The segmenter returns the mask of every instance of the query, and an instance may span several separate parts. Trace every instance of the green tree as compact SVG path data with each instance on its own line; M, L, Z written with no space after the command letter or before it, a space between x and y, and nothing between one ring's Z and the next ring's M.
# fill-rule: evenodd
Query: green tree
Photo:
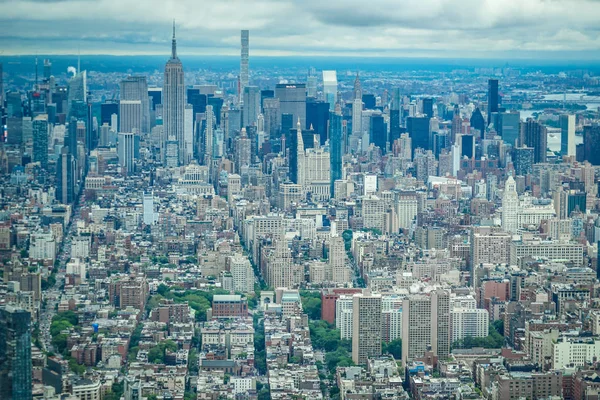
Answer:
M63 311L65 312L60 312L55 315L52 319L52 321L65 321L69 322L73 326L78 324L78 318L77 314L72 311Z
M353 234L352 230L344 230L342 233L342 237L344 241L345 245L345 249L347 252L350 251L351 247Z
M64 334L59 334L52 337L51 343L55 350L62 354L64 354L67 346L67 343L68 335Z
M320 320L321 316L321 297L319 292L301 291L301 298L303 309L310 319L315 320Z
M190 351L188 358L188 369L190 373L198 373L199 369L198 358L197 350L193 347Z
M341 342L340 335L340 331L336 329L326 321L321 320L317 321L309 321L309 325L312 343L313 343L313 347L327 351L333 351L339 347Z
M124 389L124 385L122 382L113 383L113 384L111 388L111 391L105 394L104 399L105 400L120 400L122 395L123 395Z
M174 341L170 340L166 340L161 342L157 345L152 348L148 351L148 361L152 363L157 363L161 364L164 363L166 352L167 351L173 352L177 350L177 345Z
M68 361L69 369L74 373L78 375L82 375L86 372L86 368L84 365L78 364L77 360L75 358L69 357L68 356Z
M387 343L384 342L382 345L382 349L383 353L390 353L396 360L400 360L401 359L402 351L402 340L399 338L394 340Z
M271 398L270 393L270 389L269 385L265 385L259 390L257 387L258 394L257 392L258 400L270 400Z
M50 333L52 337L59 335L62 331L67 330L73 326L72 324L65 320L60 320L56 321L52 321L50 328Z

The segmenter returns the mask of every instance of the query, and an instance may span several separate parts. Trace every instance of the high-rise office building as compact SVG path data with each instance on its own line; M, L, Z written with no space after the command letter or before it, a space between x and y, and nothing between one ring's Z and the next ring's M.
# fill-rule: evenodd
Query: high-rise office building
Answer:
M460 139L461 153L461 158L466 157L470 159L475 156L475 139L473 135L467 134L459 135Z
M518 214L519 200L516 188L516 183L513 177L510 175L506 181L502 202L502 228L507 232L512 233L516 233L518 228Z
M68 84L67 107L67 112L69 116L73 115L75 111L73 108L75 103L87 104L87 71L77 71L77 74L71 78Z
M101 125L105 123L111 124L112 120L112 115L115 114L118 116L119 112L119 103L116 101L107 101L101 104L101 116L100 123Z
M329 240L329 244L328 265L331 272L331 281L337 283L344 284L350 281L350 271L346 265L346 254L344 241L342 237L337 235L336 229L332 229L332 235Z
M185 88L183 67L181 62L177 55L176 47L175 26L173 24L172 51L171 57L166 64L164 73L163 100L163 123L165 131L165 136L169 141L172 136L177 141L178 147L178 164L182 165L185 158L184 121L185 99Z
M387 149L387 128L382 114L372 114L370 117L370 121L369 126L370 130L369 135L369 142L380 148L382 154L385 154Z
M307 120L306 125L314 130L314 133L319 136L319 142L323 146L328 138L328 124L330 111L328 103L320 101L310 101L306 103L307 108L306 115Z
M148 90L148 96L150 101L151 99L151 104L149 104L149 105L153 111L155 111L158 105L162 105L162 88L156 87L149 87Z
M302 133L302 129L300 119L298 119L295 138L296 138L295 145L290 146L290 176L293 182L299 184L302 188L305 183L304 174L304 157L305 153L304 142ZM295 152L295 158L293 156ZM295 165L293 166L291 164Z
M279 99L275 98L265 98L263 104L263 113L265 125L265 132L272 141L278 138L281 126L281 119L280 104Z
M530 147L520 147L513 150L513 162L515 170L515 174L518 176L525 176L533 172L534 156L534 149Z
M216 124L214 112L212 106L206 106L206 118L205 123L204 144L203 165L210 166L212 161L213 153L213 144L215 124Z
M336 180L342 179L342 160L344 152L343 134L342 127L342 122L343 116L339 113L333 112L330 113L329 124L330 152L330 177L331 175L330 184L330 193L333 198L334 194L334 185Z
M444 290L437 290L427 295L413 295L403 300L402 313L402 363L404 367L415 359L423 357L428 350L432 351L439 359L446 359L450 351L451 328L450 323L451 316L450 309L450 297L448 292Z
M243 126L246 127L256 124L257 118L260 113L260 89L256 86L245 86L243 90Z
M534 148L534 163L546 163L547 145L547 130L545 126L539 122L532 119L533 118L528 118L521 126L521 133L523 140L523 145Z
M7 132L8 136L4 140L9 144L20 145L24 142L23 135L23 117L8 117L6 121L7 125Z
M139 136L132 132L119 132L118 137L118 144L117 148L118 152L119 163L128 175L135 171L136 145L136 141L139 140Z
M267 99L274 98L275 94L274 95L274 90L270 89L264 89L260 91L260 103L261 111L264 106L264 102L266 98Z
M498 126L495 127L498 134L501 136L504 143L508 144L514 147L518 145L520 134L520 114L517 110L509 113L503 112L498 114L497 118Z
M362 94L362 101L364 104L364 109L367 110L372 110L376 108L376 104L377 104L376 98L374 94Z
M561 155L566 156L576 156L575 131L575 115L569 114L562 114L559 118L560 127L561 131Z
M323 70L323 95L325 102L329 103L329 109L334 110L337 99L338 84L337 79L337 74L335 70Z
M421 148L425 150L431 149L430 138L430 119L424 116L422 117L407 117L407 130L411 139L413 153L416 148Z
M35 117L32 124L33 130L33 162L39 162L42 169L48 169L48 142L49 133L48 116L44 114Z
M185 150L184 159L182 162L186 165L190 163L193 157L194 151L194 117L193 106L187 103L184 110L184 132Z
M280 101L280 111L282 115L282 133L287 135L287 131L283 128L283 114L292 114L292 124L290 127L291 129L299 117L302 126L306 127L306 84L277 84L275 90L275 97Z
M32 399L32 367L31 344L31 315L28 311L16 308L10 305L0 307L0 397L4 399L19 400L28 400Z
M119 132L142 132L142 102L139 100L120 100L119 107Z
M78 140L77 135L77 127L78 123L76 118L72 117L69 121L67 128L67 133L64 140L64 145L68 147L71 154L77 159L77 144Z
M594 123L584 127L584 160L588 162L593 165L600 165L600 124Z
M241 30L241 50L240 67L239 88L239 92L241 98L245 88L249 83L249 30Z
M353 303L352 307L353 317L352 328L353 326L352 343L352 359L356 365L366 364L368 357L377 357L381 355L382 351L381 345L382 341L382 326L381 322L382 314L382 297L378 294L355 294L353 297Z
M138 128L140 133L150 133L150 109L147 80L145 76L131 76L120 82L120 101L140 101L140 125ZM130 132L133 130L125 129L124 132Z
M363 134L362 123L362 115L363 105L362 98L354 98L352 105L352 132L353 136L359 137Z
M414 295L403 301L403 318L402 325L403 329L402 342L402 364L404 367L417 358L422 357L431 345L431 300L428 296L422 295Z
M470 119L470 126L477 130L480 138L484 138L485 126L485 120L478 106L473 112Z
M236 140L235 153L235 163L236 173L241 174L242 168L250 165L251 161L251 142L247 135L246 128L242 128L240 135Z
M64 204L71 204L75 199L75 190L76 162L68 147L64 146L61 150L61 153L57 161L56 174L57 183L56 186L56 199Z
M488 105L487 124L489 125L491 122L491 117L493 112L498 112L499 100L498 83L498 79L488 79L488 93L487 97Z
M315 68L310 67L309 70L307 78L307 96L310 98L316 99L317 97L317 89L318 77L317 77Z
M428 118L432 118L434 117L433 104L433 98L423 98L422 101L422 113L428 117Z
M154 203L154 196L152 192L148 193L144 192L143 197L143 220L144 224L148 225L152 225L156 220L155 216Z

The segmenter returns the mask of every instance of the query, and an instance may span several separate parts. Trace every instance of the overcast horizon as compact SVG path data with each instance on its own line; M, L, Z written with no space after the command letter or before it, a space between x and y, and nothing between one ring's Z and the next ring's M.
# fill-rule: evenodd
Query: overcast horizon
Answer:
M107 55L169 55L172 20L176 19L178 47L180 55L239 55L241 29L250 29L250 56L341 56L452 58L573 59L600 60L600 28L596 22L600 12L600 0L494 0L453 2L446 0L379 0L375 4L356 0L323 2L315 0L204 1L200 4L192 0L176 1L149 0L140 4L131 0L38 0L16 1L0 0L0 22L5 28L0 35L0 52L4 55L58 54Z

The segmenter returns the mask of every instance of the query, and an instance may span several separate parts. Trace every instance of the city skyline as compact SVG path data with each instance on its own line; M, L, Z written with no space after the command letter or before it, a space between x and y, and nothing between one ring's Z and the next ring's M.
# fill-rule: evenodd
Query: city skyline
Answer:
M7 27L0 36L2 54L78 54L155 55L164 54L164 45L170 41L170 24L176 19L181 55L239 55L239 33L242 28L252 30L252 56L326 55L331 56L496 58L511 56L517 58L550 58L558 56L574 59L599 59L599 33L594 20L600 12L600 3L591 0L565 1L527 0L498 3L491 1L454 3L445 0L409 1L399 8L395 2L383 1L376 8L359 1L326 3L260 0L251 2L205 2L200 9L191 2L147 2L134 7L139 12L131 13L131 2L73 0L69 1L0 1L0 22ZM44 4L44 14L37 11L40 4Z
M30 49L18 35L25 33L40 51L30 56L0 56L0 399L179 400L514 399L596 399L600 397L600 73L597 28L589 22L600 10L600 0L439 1L276 1L184 2L150 0L134 7L129 0L36 0L0 2L0 22L13 37L0 43L27 53ZM231 51L232 55L190 55L200 51ZM88 55L99 48L127 56ZM569 58L566 45L588 60ZM76 43L77 55L59 56L51 52L70 52Z

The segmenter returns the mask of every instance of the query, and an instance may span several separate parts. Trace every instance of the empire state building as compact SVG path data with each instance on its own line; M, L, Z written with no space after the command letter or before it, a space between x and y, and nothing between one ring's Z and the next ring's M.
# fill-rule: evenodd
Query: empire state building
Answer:
M184 135L185 90L183 67L181 62L177 55L175 31L175 25L173 22L172 54L165 66L163 94L163 114L164 136L167 141L177 141L178 149L178 165L186 165L189 160L186 160L186 153Z

